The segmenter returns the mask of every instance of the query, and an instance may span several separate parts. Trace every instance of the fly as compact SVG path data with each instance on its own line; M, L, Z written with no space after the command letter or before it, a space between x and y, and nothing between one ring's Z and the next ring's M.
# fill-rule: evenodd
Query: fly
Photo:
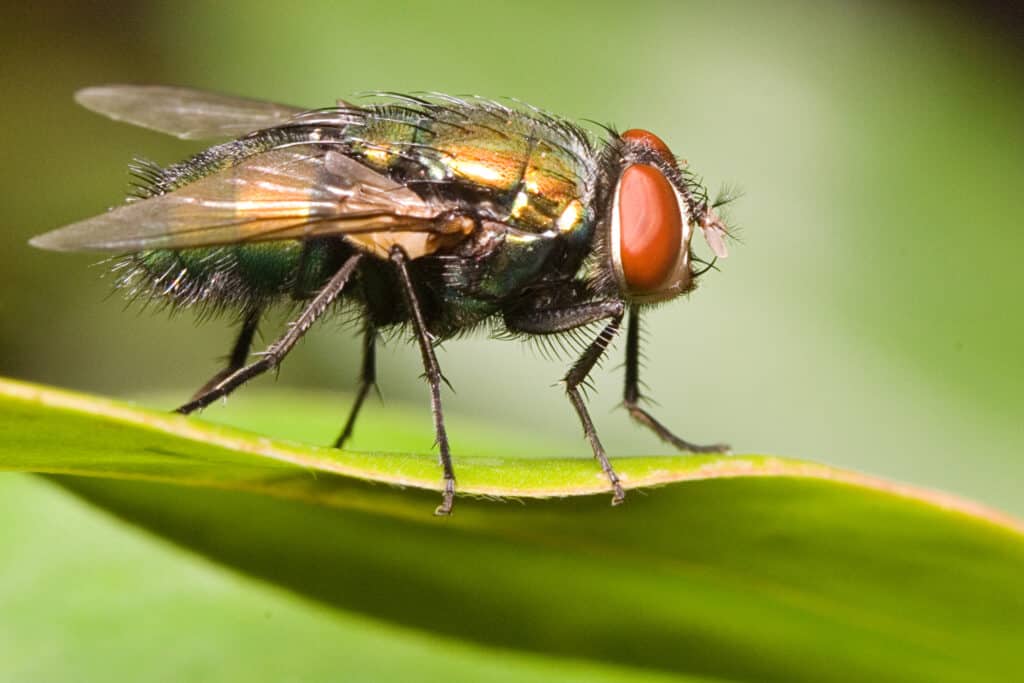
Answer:
M577 125L536 109L437 94L422 97L388 94L384 103L312 110L176 87L111 85L84 89L75 96L83 106L114 119L188 139L231 138L166 169L144 161L133 166L136 191L126 204L97 216L33 238L31 245L51 250L113 252L119 287L133 297L158 298L175 306L233 312L241 326L227 364L176 411L192 414L281 363L304 334L324 315L351 306L363 322L363 362L354 405L334 446L341 448L351 435L364 398L375 383L375 346L380 331L398 326L410 330L419 347L428 383L443 476L443 497L436 514L451 513L456 484L441 402L442 373L433 349L438 342L481 326L511 337L577 335L596 327L564 378L565 388L618 505L625 492L590 419L581 388L627 318L624 405L632 417L678 449L691 452L722 452L725 445L700 446L677 437L639 405L639 328L643 308L691 292L700 273L690 241L699 230L716 257L725 257L727 229L698 181L655 134L637 128L596 138ZM257 325L269 306L291 300L303 307L285 333L250 362L250 352Z

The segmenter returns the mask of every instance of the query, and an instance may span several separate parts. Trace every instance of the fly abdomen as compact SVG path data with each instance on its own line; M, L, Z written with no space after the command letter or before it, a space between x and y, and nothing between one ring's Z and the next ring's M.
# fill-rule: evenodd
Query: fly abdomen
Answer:
M292 240L181 250L153 250L122 256L113 268L118 277L115 286L133 300L158 300L176 307L198 307L202 312L213 313L229 310L261 309L289 299L309 298L329 279L352 249L340 239L320 239L307 242Z

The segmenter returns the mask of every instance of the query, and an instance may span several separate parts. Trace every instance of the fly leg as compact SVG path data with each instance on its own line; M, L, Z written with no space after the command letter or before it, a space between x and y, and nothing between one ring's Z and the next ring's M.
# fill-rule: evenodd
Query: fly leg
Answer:
M364 335L363 356L359 387L354 404L351 410L341 433L333 446L340 449L353 433L355 422L364 401L371 388L376 385L375 360L375 352L376 330L372 325L368 325Z
M440 453L440 463L442 467L444 487L442 502L435 510L436 515L450 515L453 506L455 489L455 479L448 440L444 423L440 395L440 385L444 379L435 356L431 336L427 330L419 303L407 267L408 255L397 245L390 250L390 258L396 267L401 285L403 298L419 345L426 376L430 386L432 411L435 425L436 440Z
M186 414L205 407L217 399L227 395L246 382L272 368L277 367L284 358L318 318L322 315L341 293L362 257L360 253L349 257L342 266L310 302L295 321L290 324L288 330L263 353L259 359L235 371L216 384L177 409L176 412Z
M619 479L609 460L586 408L580 388L585 382L589 374L618 332L626 308L620 300L573 305L562 308L546 309L525 312L512 317L506 316L506 325L510 330L535 334L548 334L562 332L605 319L611 319L597 336L586 348L570 369L563 379L569 399L576 411L583 426L585 436L590 444L594 455L608 479L613 491L612 505L622 504L625 494Z
M639 389L639 310L634 306L630 311L627 333L625 371L624 405L634 420L650 429L663 440L680 450L696 453L716 453L729 451L729 446L724 444L697 445L676 436L639 405L641 396Z
M340 449L353 433L355 422L365 398L369 391L375 384L375 346L376 332L372 325L367 327L364 335L363 356L360 383L355 402L350 412L342 431L334 443L334 447ZM298 301L303 300L311 296L307 288L308 271L310 263L310 255L314 242L304 240L292 290L292 298Z
M191 396L191 400L199 397L226 378L244 366L249 354L254 336L257 329L261 311L256 307L247 312L241 329L235 342L229 357L227 366L216 374Z

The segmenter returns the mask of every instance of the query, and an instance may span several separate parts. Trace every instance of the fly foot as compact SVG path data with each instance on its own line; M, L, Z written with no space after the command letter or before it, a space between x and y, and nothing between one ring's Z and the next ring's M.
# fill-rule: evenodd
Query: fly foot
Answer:
M613 496L611 504L613 506L621 505L625 499L625 492L619 481L615 480L612 484L613 490Z
M453 509L455 489L455 479L444 479L444 488L442 502L435 510L435 516L449 516Z

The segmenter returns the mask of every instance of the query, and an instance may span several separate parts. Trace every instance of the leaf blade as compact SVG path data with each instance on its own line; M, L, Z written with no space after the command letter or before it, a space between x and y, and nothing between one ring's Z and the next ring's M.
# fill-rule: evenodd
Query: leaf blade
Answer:
M80 474L97 465L93 478L61 477L61 484L137 524L226 564L330 605L476 642L677 673L740 680L989 680L1022 665L1013 643L1024 637L1024 604L1019 587L1024 565L1020 526L1012 519L970 504L794 461L759 457L727 459L733 471L716 461L682 458L616 460L633 482L666 483L666 473L704 479L631 494L628 505L612 510L601 485L591 461L510 461L462 458L460 485L480 493L519 467L521 482L500 491L547 496L552 481L568 481L564 498L505 504L463 499L451 521L431 517L437 479L433 457L330 453L106 402L101 420L63 393L3 386L0 463L9 468L15 453L39 470L63 438L71 436ZM100 480L115 468L100 457L121 439L141 466L157 468L164 484ZM18 432L37 433L46 424L51 432L36 443ZM244 452L227 448L236 438L249 442ZM342 475L344 467L359 468L362 478Z

